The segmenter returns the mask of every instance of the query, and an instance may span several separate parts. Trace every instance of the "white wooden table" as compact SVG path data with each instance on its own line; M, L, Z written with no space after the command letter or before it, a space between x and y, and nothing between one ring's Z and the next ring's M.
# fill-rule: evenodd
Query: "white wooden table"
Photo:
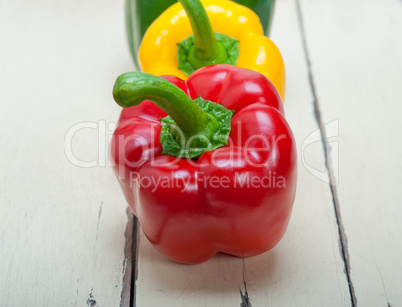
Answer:
M299 177L297 195L289 228L283 240L272 250L257 257L241 259L220 255L201 265L180 265L168 261L153 248L137 227L108 164L108 141L120 110L112 100L111 89L117 75L133 69L125 39L123 1L102 1L0 0L0 218L0 306L253 306L402 306L402 147L401 143L402 81L402 2L398 0L278 0L271 37L283 53L287 70L286 116L294 132L298 146Z

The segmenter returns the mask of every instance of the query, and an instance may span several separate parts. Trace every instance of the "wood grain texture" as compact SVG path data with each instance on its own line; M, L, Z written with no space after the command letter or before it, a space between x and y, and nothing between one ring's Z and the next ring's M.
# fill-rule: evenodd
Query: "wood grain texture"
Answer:
M328 184L313 176L302 164L299 151L299 171L298 188L294 209L289 228L283 240L271 251L259 256L243 260L220 254L203 264L189 266L172 263L157 252L141 232L138 256L138 278L136 282L136 297L135 306L160 306L161 302L166 306L350 306L351 302L344 269L344 265L339 245L339 235L333 208L332 195ZM287 118L294 132L297 143L300 151L304 139L319 128L314 115L313 102L297 17L295 2L284 0L277 3L272 37L284 56L288 79L285 109ZM319 137L315 142L305 148L305 162L320 170L326 168L322 144Z
M118 306L121 296L124 271L130 263L125 263L125 231L128 218L125 211L126 205L110 168L106 167L81 168L70 163L65 155L64 140L69 129L78 123L88 121L100 126L116 120L120 109L112 102L111 91L114 80L119 73L131 66L124 35L123 1L18 1L0 1L0 106L0 145L0 217L0 306ZM75 133L72 144L74 155L85 161L90 161L98 158L98 133L107 138L110 133L109 129L84 129ZM99 155L105 157L107 149L102 147Z
M336 188L337 199L346 235L351 274L358 306L402 306L402 248L402 192L400 188L402 164L401 160L402 150L400 139L402 128L400 117L402 97L402 1L309 1L301 0L305 20L307 42L312 64L323 123L339 118L339 152L335 150L329 151L331 161L339 161L339 169L334 166L333 173L338 173L339 184Z

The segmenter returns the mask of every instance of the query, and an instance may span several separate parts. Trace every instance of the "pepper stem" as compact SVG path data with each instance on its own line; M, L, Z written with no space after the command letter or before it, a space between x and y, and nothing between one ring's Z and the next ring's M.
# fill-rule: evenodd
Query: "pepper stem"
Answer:
M222 63L227 59L228 55L224 47L220 44L217 41L206 11L200 0L179 0L187 14L192 28L194 39L194 48L190 52L188 60L196 69L208 65Z
M162 78L142 72L130 72L120 75L117 79L114 86L113 93L114 98L117 103L124 108L139 105L142 101L147 100L151 101L168 114L172 118L179 129L179 134L184 135L184 140L177 140L182 142L199 135L209 136L207 132L215 127L214 118L200 108L187 94L170 82ZM176 126L174 129L177 130Z

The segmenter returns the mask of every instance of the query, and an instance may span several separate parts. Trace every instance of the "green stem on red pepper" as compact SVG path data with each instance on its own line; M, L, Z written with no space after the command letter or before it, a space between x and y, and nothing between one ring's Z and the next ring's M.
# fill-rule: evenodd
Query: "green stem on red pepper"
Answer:
M199 97L193 101L186 93L165 79L148 74L139 72L133 72L120 75L117 79L114 86L113 95L116 102L123 107L130 107L139 105L143 100L150 100L170 116L161 119L162 130L161 135L161 141L164 153L182 157L193 158L207 151L226 145L230 130L230 122L233 112L218 104L203 99Z

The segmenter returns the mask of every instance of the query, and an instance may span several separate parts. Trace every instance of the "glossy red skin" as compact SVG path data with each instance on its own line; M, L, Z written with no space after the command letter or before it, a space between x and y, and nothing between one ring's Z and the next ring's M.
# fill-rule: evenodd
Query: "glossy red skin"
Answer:
M163 77L186 92L190 97L195 98L200 95L205 99L219 103L236 112L231 123L232 128L229 140L229 145L203 154L197 161L179 158L161 154L162 150L159 140L160 128L159 118L167 115L150 101L144 101L139 106L123 109L112 142L112 158L115 163L114 169L130 207L138 219L145 234L153 245L163 254L177 262L193 264L206 261L218 252L222 252L241 257L257 255L265 252L274 247L284 235L289 221L296 191L296 148L292 132L283 115L283 107L278 93L269 80L261 74L229 65L217 65L203 68L197 71L186 81L170 76ZM268 178L270 174L285 180L285 186L263 188L259 185L240 186L240 178ZM188 182L187 186L157 184L158 179L184 177ZM155 178L153 183L148 180L142 184L135 183L130 186L130 172L137 172L140 178ZM279 140L275 145L265 150L261 138L256 138L256 134L271 139ZM226 187L219 187L214 183L205 184L211 178L228 178ZM124 143L122 139L132 137L130 141ZM261 166L252 165L258 162L265 163ZM143 137L141 148L138 136ZM127 161L133 164L128 167ZM249 136L255 137L250 141Z

